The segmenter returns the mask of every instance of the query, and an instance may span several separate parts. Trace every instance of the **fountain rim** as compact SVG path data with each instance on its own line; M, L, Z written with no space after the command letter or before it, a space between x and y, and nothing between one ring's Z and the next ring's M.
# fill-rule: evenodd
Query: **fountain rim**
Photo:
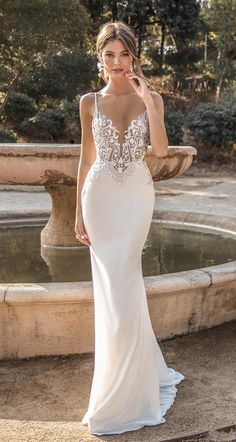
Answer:
M0 157L22 157L26 156L37 157L42 157L42 156L64 158L69 157L80 157L81 144L47 143L0 143ZM197 149L192 146L168 146L168 153L166 157L160 157L165 158L175 156L173 155L186 156L197 155ZM147 156L154 155L151 145L149 145L147 151Z

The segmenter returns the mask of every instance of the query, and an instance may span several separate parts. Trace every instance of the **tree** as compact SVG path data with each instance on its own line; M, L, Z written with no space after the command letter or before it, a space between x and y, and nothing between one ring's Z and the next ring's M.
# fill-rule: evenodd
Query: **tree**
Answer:
M203 22L199 15L201 6L200 0L109 0L81 0L94 24L91 35L93 39L96 35L100 26L104 22L120 20L125 22L133 28L137 39L138 53L139 59L144 59L147 54L152 65L154 65L149 72L163 74L163 65L170 63L175 76L182 79L186 74L186 67L192 68L201 56L201 51L197 50L195 41L199 33L203 26ZM168 53L169 60L165 59Z
M147 35L148 28L154 20L154 11L152 5L152 0L132 0L128 2L124 1L117 2L118 6L117 9L121 20L125 21L129 25L134 29L137 39L138 55L139 59L141 55L143 41Z
M22 77L19 86L19 90L34 98L39 103L42 99L42 97L49 97L53 99L63 99L74 100L77 95L85 92L91 82L97 80L97 74L95 56L84 51L75 49L72 51L60 51L60 53L47 54L44 58L43 62L39 65L32 65Z
M205 0L202 9L202 16L208 26L209 35L211 40L215 45L216 49L216 56L214 60L209 60L207 65L210 69L213 77L216 79L217 83L216 94L215 100L217 103L221 95L222 89L227 80L235 78L236 68L235 62L236 58L236 0Z
M200 4L198 0L154 0L154 9L156 17L161 28L161 41L159 47L159 72L161 73L163 69L164 55L164 49L166 44L170 47L169 51L170 55L175 62L173 64L175 72L180 77L183 72L186 73L186 67L189 62L196 61L195 47L192 43L196 38L202 26L202 22L199 16L200 12Z
M67 49L71 49L75 47L84 48L86 44L86 37L89 20L88 14L78 0L7 0L9 1L0 0L0 61L4 68L0 72L2 73L1 82L5 82L4 86L5 96L0 109L1 114L5 106L11 90L15 88L20 78L30 67L34 63L38 63L49 52L53 50L58 52ZM10 79L6 83L6 77Z

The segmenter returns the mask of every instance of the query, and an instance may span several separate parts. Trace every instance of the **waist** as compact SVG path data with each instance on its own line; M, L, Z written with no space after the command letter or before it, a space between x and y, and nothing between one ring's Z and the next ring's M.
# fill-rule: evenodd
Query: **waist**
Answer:
M92 167L93 173L100 175L103 170L108 172L112 177L121 182L125 181L127 177L133 174L135 170L139 173L144 174L144 176L147 176L152 180L151 174L146 162L143 158L134 159L131 161L123 158L113 159L108 160L97 157Z

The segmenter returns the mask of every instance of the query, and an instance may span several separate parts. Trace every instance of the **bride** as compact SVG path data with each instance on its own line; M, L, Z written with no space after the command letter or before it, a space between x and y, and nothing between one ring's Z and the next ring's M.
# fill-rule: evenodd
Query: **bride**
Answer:
M155 200L155 193L153 181L145 160L148 145L151 144L154 154L158 157L166 156L168 148L168 140L164 123L164 107L161 95L148 89L148 83L143 74L137 55L136 39L133 30L122 21L105 23L98 33L96 45L100 75L106 83L105 87L96 93L88 93L82 96L80 102L80 114L82 130L81 153L78 170L75 229L75 234L80 243L89 246L92 272L94 304L95 344L94 371L87 411L85 412L82 422L92 434L116 434L138 429L146 425L157 425L165 422L164 415L174 402L177 390L176 386L184 379L184 375L167 366L153 330L150 318L142 271L141 258L142 252L151 224Z

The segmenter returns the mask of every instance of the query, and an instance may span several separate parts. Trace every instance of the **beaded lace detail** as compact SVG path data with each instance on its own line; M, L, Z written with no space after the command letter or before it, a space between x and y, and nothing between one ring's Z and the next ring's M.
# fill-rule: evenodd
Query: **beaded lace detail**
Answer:
M148 176L148 184L153 183L150 171L144 159L149 143L149 127L147 114L146 110L135 119L131 121L128 127L124 132L124 142L120 143L119 138L120 132L113 124L111 119L99 111L97 104L97 98L95 93L95 110L92 122L92 129L97 153L97 157L86 178L91 181L96 177L101 174L104 169L118 182L122 183L134 172L135 168Z

